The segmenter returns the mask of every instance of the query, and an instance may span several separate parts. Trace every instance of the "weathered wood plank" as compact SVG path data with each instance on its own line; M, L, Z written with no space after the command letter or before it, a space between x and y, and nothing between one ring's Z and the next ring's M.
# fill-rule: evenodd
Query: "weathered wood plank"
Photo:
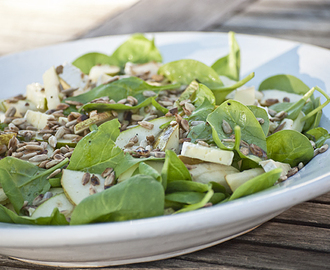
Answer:
M121 13L111 18L102 25L86 34L82 38L116 34L123 34L139 32L175 31L188 31L192 30L196 31L203 29L214 22L228 17L235 13L238 7L241 9L254 1L252 0L207 0L203 1L197 0L159 0L155 1L145 0L140 0L138 3Z
M309 202L304 202L284 212L276 218L276 220L299 223L302 224L307 224L311 226L316 226L321 227L330 228L330 205L326 204L317 203Z
M330 261L329 253L316 252L296 249L289 249L272 246L251 244L242 242L234 239L228 242L218 245L214 247L191 254L185 255L178 257L187 260L202 262L206 262L215 264L239 267L248 266L252 269L281 269L285 270L290 269L304 270L317 269L321 270L324 269L329 269Z
M330 203L330 192L327 193L312 200L310 200L314 202L325 203Z
M247 241L251 244L260 244L275 245L281 247L310 250L325 252L330 252L330 229L307 226L287 224L272 221L264 224L259 227L259 228L237 238L238 240L242 240Z

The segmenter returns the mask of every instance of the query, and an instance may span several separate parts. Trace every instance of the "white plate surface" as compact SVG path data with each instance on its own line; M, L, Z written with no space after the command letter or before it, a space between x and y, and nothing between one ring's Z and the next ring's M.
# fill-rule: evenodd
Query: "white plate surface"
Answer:
M122 222L75 226L32 226L0 223L0 254L38 263L66 267L80 266L91 267L122 264L162 259L187 253L219 243L236 236L272 218L292 206L330 191L329 168L330 156L328 151L314 159L297 174L284 183L266 191L228 203L183 214ZM329 93L330 87L330 78L328 74L330 67L330 51L314 46L270 38L245 35L236 35L241 49L242 60L241 69L242 77L254 71L257 76L247 84L257 86L263 79L276 74L291 74L301 79L310 87L317 85ZM128 36L113 36L71 42L6 56L0 58L1 99L25 92L26 85L33 82L42 82L42 73L50 67L71 61L84 53L95 51L111 54L116 47L126 40ZM186 58L199 60L209 65L222 56L228 53L228 45L227 34L218 33L177 32L149 34L148 37L154 36L158 47L161 51L165 62ZM326 108L321 122L322 126L329 128L330 109Z

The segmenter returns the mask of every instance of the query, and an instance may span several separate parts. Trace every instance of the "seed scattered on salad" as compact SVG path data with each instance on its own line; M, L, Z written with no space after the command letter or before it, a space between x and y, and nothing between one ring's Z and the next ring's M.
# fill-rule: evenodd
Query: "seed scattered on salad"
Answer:
M238 58L226 56L227 61L216 61L211 67L195 60L185 59L163 64L161 55L154 42L139 34L134 35L114 52L108 64L100 64L94 59L110 59L107 55L95 53L83 55L73 62L50 68L43 74L43 83L32 83L27 86L26 93L3 100L0 106L1 113L0 136L0 207L4 210L0 222L15 214L15 223L47 225L69 225L127 220L179 213L211 206L255 193L281 183L303 170L310 160L328 150L327 140L330 136L327 130L319 126L323 108L319 97L313 97L316 92L330 100L326 92L317 87L310 88L293 75L276 75L265 79L257 90L252 86L246 86L254 73L244 78L239 77L239 48L234 33L230 32L231 45L230 52ZM122 56L131 54L130 60Z

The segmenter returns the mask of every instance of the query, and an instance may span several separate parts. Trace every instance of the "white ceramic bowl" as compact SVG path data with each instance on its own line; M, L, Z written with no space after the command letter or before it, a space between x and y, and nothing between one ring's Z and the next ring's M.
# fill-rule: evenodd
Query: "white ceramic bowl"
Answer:
M236 236L272 218L292 206L330 191L329 170L328 165L330 160L329 153L327 152L314 159L297 174L285 182L269 190L228 203L187 213L131 221L75 226L32 226L0 223L0 253L23 260L47 265L73 267L73 266L86 267L114 265L162 259L190 252L211 246ZM330 51L310 45L270 38L242 35L236 35L241 48L242 60L241 70L243 76L255 70L256 76L248 85L258 85L263 79L276 74L291 74L298 77L311 87L317 85L326 90L330 90L330 78L328 74L330 67ZM109 54L120 44L127 39L127 36L113 36L71 42L6 56L0 58L1 97L6 97L25 92L26 85L33 82L42 82L42 73L52 65L56 66L66 61L70 62L83 53L97 51ZM156 44L160 49L166 62L186 58L193 58L210 65L218 58L228 53L227 34L219 33L178 32L149 34L155 36ZM326 108L321 122L322 126L329 128L330 109Z

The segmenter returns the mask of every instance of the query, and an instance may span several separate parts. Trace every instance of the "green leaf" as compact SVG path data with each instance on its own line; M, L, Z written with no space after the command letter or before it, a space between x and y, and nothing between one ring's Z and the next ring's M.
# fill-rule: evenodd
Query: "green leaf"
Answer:
M318 148L322 146L328 138L329 139L330 139L330 135L327 130L321 127L317 127L317 128L312 129L306 132L306 135L312 139L315 143L316 148Z
M139 165L139 174L152 176L154 178L159 182L162 183L162 179L160 173L155 169L149 165L144 162L140 162Z
M309 162L313 158L314 154L314 150L308 138L302 134L294 130L282 130L270 135L267 139L268 158L281 162L285 163L289 163L292 167L297 166L301 161L305 164Z
M229 54L217 60L211 67L220 75L226 76L231 79L237 81L239 80L240 74L240 50L239 46L235 37L235 33L233 32L229 32L228 34L229 40L229 44L230 50Z
M176 181L169 182L166 189L166 193L180 192L187 191L198 192L203 193L208 191L209 189L209 185L197 182L182 180L174 180Z
M268 115L265 109L252 105L248 105L250 106L247 106L252 112L256 118L261 118L265 121L264 122L262 125L261 123L261 127L266 137L268 135L270 122L268 116Z
M210 103L209 99L204 99L202 104L194 110L190 116L189 115L188 120L189 122L194 121L206 121L207 116L215 109L215 107L214 105Z
M80 140L75 148L71 157L70 163L67 169L72 170L81 170L88 171L91 173L102 173L106 168L110 167L112 168L119 164L124 157L124 153L120 148L115 145L115 141L118 136L120 132L120 125L119 120L116 119L106 122L99 126L97 131L93 131L88 134L82 139Z
M27 201L31 204L34 198L40 194L43 194L49 190L50 186L49 182L47 178L52 172L68 163L68 159L63 160L62 162L47 170L41 168L26 161L21 160L11 157L6 157L0 161L0 182L6 195L14 207L15 211L19 213L25 201Z
M202 140L210 144L211 143L213 143L212 129L210 125L206 122L199 124L196 126L191 127L191 128L187 137L188 138L190 138L192 143L197 142L195 141L199 139Z
M266 79L261 83L259 87L259 91L269 90L270 89L274 89L284 91L291 93L299 94L303 94L307 93L310 89L306 84L296 77L292 75L280 74L282 75L278 75L272 76Z
M273 170L258 176L246 182L237 188L231 196L230 195L229 201L240 198L241 197L253 194L261 191L271 187L275 184L279 177L280 177L282 170L281 168L277 168Z
M222 125L224 120L229 124L233 131L234 131L235 126L239 126L241 130L241 135L242 139L249 144L254 144L261 148L263 151L267 152L266 138L263 130L260 125L258 121L255 117L253 113L249 108L237 101L233 100L228 100L220 105L216 110L207 117L207 121L212 128L212 133L214 141L218 146L219 148L226 149L233 149L233 147L229 147L225 146L221 140L228 139L230 135L234 134L234 132L229 134L224 132Z
M113 82L109 84L101 85L83 94L76 96L67 98L66 100L75 101L80 102L84 104L92 101L97 98L104 97L108 97L116 102L129 96L133 96L137 99L139 103L147 99L142 95L143 91L148 90L156 92L169 89L175 89L180 85L176 84L157 86L153 86L147 83L143 80L139 78L135 77L130 77L128 78L124 78Z
M162 176L164 189L166 189L167 184L173 181L178 180L188 180L192 181L191 176L188 170L184 164L179 158L174 151L170 150L166 150L166 153L164 165L161 174Z
M174 192L166 195L165 198L167 201L171 201L186 204L194 204L198 203L203 199L205 195L204 193L189 191L183 191L181 192Z
M185 85L189 85L193 80L197 80L201 83L204 84L211 89L218 88L224 86L218 75L212 68L208 66L203 63L196 60L186 59L175 61L165 64L159 69L158 73L165 76L167 78L172 82L176 82Z
M136 63L140 63L140 64L149 62L153 61L158 62L162 62L162 57L160 52L155 45L154 39L150 40L146 38L143 34L134 34L125 42L117 48L114 52L111 57L111 61L122 68L128 62Z
M101 64L107 64L111 65L112 63L110 56L101 53L95 52L90 52L92 53L88 53L81 56L72 62L72 66L73 65L80 69L83 73L88 74L89 74L91 68L96 65Z
M73 225L102 222L120 221L144 218L163 215L164 211L164 191L162 185L151 176L143 175L137 175L135 176L99 193L93 195L86 198L76 206L72 214L70 224Z
M30 217L24 216L20 216L0 204L0 222L11 223L21 224L32 225L67 225L69 224L64 215L60 213L58 209L56 207L52 212L51 216L47 217L40 217L35 219Z

